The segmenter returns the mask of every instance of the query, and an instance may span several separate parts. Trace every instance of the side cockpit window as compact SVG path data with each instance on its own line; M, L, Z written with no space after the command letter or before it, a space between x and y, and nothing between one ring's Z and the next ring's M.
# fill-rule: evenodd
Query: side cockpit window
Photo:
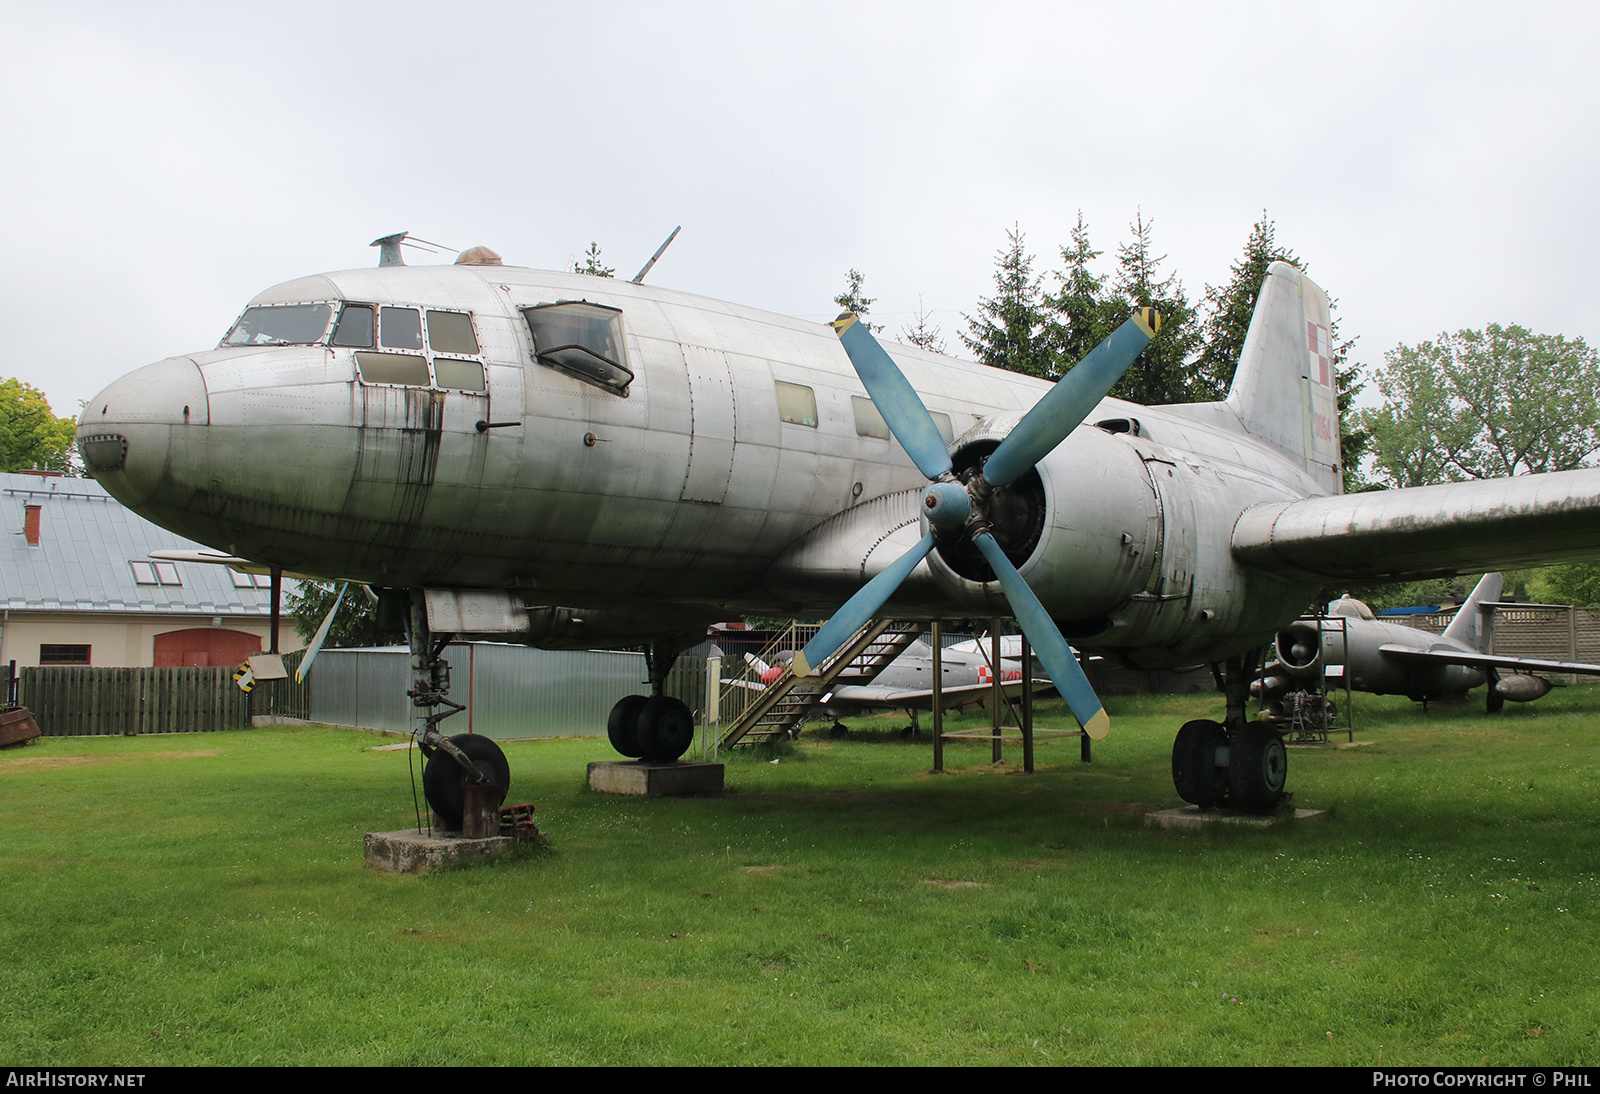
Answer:
M562 371L619 395L626 396L634 375L627 363L621 310L585 302L562 302L523 308L522 312L533 339L536 359L542 364Z
M481 351L470 313L391 305L345 304L332 340L333 346L354 348L359 376L363 383L430 387L475 392L487 391ZM361 352L375 347L379 352Z
M249 306L222 341L221 347L299 345L319 344L326 335L334 307L329 303Z

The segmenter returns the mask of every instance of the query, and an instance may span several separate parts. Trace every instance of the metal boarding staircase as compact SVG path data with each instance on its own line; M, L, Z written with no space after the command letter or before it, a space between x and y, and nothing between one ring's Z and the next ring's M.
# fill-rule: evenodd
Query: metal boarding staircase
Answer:
M816 676L799 678L786 665L779 676L763 689L756 690L747 683L736 682L724 688L719 709L732 709L742 695L747 701L742 713L724 725L718 748L744 743L756 743L790 735L836 686L868 684L928 629L928 623L872 620L861 629L831 657L823 661ZM799 642L793 626L763 651L762 659L770 663L781 649L794 649L805 643Z

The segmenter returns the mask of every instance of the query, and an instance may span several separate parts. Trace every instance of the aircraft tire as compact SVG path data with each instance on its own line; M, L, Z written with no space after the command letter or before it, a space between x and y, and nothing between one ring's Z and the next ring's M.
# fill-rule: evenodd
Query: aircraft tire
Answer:
M1230 743L1228 778L1231 802L1235 808L1245 812L1267 812L1282 799L1286 783L1287 753L1282 737L1269 726L1262 723L1248 723L1244 728L1234 734Z
M612 709L608 718L608 738L615 751L628 758L639 758L642 754L639 742L638 730L639 714L645 704L649 701L648 697L640 695L629 695L618 701Z
M1195 720L1184 724L1180 729L1174 744L1172 756L1172 769L1175 786L1182 799L1201 808L1212 808L1223 800L1229 789L1227 769L1216 765L1217 750L1227 744L1226 731L1220 723L1208 720Z
M461 829L466 797L467 775L455 760L441 749L436 751L424 767L423 780L425 798L444 829L451 830ZM499 801L503 801L509 786L509 764L502 750L492 739L478 734L462 734L450 737L449 741L473 761L475 768L487 774L491 784L499 788Z
M663 763L677 761L694 741L694 718L686 705L677 699L665 696L657 696L646 700L639 711L636 725L637 739L641 758L648 762Z

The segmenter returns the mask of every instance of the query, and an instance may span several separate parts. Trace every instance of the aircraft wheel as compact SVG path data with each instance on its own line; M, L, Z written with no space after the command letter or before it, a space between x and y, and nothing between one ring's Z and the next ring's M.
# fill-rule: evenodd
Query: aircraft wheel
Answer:
M636 726L639 755L648 762L664 763L678 760L694 741L694 719L687 706L678 699L664 696L648 698L639 710Z
M640 711L649 700L647 696L629 695L618 701L613 707L608 719L608 737L613 748L621 755L631 758L638 758L642 755L637 729Z
M468 776L456 761L441 749L428 759L423 775L425 798L444 829L460 829L463 819ZM504 801L509 785L509 764L502 750L492 739L476 734L461 734L449 738L450 743L462 751L499 791L496 805Z
M1282 739L1271 727L1261 723L1250 723L1233 735L1230 745L1228 777L1231 800L1236 808L1249 812L1266 812L1276 805L1283 796L1286 782L1287 752Z
M1175 740L1172 756L1172 769L1175 786L1182 799L1201 808L1210 808L1220 803L1228 792L1228 769L1218 765L1218 751L1228 745L1226 731L1220 723L1208 720L1194 720L1183 725Z

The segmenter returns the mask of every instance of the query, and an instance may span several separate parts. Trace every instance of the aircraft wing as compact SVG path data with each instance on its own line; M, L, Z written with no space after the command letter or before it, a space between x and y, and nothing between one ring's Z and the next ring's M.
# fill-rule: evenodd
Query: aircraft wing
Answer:
M1232 552L1240 563L1297 578L1402 580L1521 567L1600 557L1600 468L1323 497L1253 506L1243 513L1232 532Z
M1397 660L1413 663L1454 664L1527 672L1531 671L1596 675L1600 675L1600 665L1476 653L1471 651L1451 650L1424 651L1399 645L1385 644L1378 647L1380 653Z

